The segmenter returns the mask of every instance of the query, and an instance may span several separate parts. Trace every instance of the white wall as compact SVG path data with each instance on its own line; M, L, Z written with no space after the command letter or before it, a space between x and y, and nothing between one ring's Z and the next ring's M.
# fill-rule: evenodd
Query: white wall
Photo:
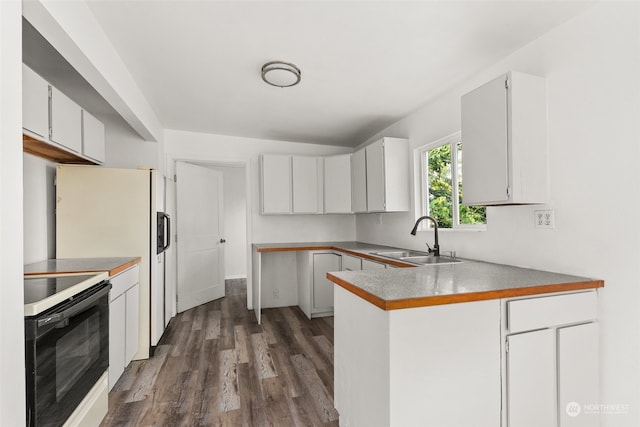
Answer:
M548 85L548 102L551 199L547 207L555 211L555 230L534 229L533 211L541 206L521 206L489 208L487 230L483 232L441 232L440 241L443 250L455 249L460 256L604 279L606 287L601 294L601 404L630 404L627 414L602 414L603 426L640 426L640 288L639 284L640 232L635 214L640 206L639 184L640 115L640 3L603 2L599 4L445 93L438 99L385 130L379 135L409 137L413 148L460 130L460 95L509 70L521 71L546 77ZM424 242L433 240L432 232L420 232L416 238L408 234L416 218L412 213L383 215L382 224L377 223L378 215L357 215L357 239L424 250Z
M21 40L21 1L0 1L0 213L0 422L1 426L19 426L25 423L25 387L23 283L23 251L22 162L21 113L22 109Z
M150 167L157 168L161 165L159 154L161 143L146 141L139 136L121 117L113 115L101 115L97 117L105 126L106 153L105 166L115 168L127 168Z

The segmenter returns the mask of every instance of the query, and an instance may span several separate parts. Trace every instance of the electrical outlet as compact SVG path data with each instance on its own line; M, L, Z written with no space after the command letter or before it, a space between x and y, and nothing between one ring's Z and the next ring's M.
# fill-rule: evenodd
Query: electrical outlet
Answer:
M279 297L279 290L274 290L273 293L273 297L276 299L280 298Z
M538 210L534 212L535 228L542 228L553 229L555 225L554 222L554 210Z

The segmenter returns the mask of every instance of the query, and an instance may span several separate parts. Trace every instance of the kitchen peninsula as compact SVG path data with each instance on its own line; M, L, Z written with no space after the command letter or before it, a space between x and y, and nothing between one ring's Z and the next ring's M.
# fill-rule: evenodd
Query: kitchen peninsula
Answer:
M569 416L564 407L572 402L598 402L598 352L597 289L604 286L604 281L482 262L467 261L460 263L391 270L330 272L326 276L336 284L334 291L334 348L335 406L340 414L341 426L402 426L429 425L447 426L560 425L598 426L598 415L583 414L578 420Z
M577 419L569 416L564 407L571 402L599 402L598 290L605 285L602 280L463 259L456 262L421 266L384 257L379 254L408 250L360 242L254 243L253 259L255 272L253 302L259 320L261 296L273 290L272 284L283 281L272 273L296 275L299 305L308 316L326 315L327 310L314 313L315 300L324 296L313 288L320 283L319 270L332 283L330 311L334 316L334 402L342 426L476 426L517 425L598 426L599 420L596 414L583 414ZM287 253L295 255L286 261L278 256ZM324 259L340 259L331 265Z

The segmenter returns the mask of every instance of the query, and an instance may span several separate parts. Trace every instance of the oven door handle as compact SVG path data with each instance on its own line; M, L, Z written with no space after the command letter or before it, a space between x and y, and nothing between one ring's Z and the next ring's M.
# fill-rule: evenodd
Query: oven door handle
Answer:
M111 283L68 308L60 312L51 314L51 315L37 320L37 327L41 327L54 324L77 315L93 305L101 298L108 294L111 287Z

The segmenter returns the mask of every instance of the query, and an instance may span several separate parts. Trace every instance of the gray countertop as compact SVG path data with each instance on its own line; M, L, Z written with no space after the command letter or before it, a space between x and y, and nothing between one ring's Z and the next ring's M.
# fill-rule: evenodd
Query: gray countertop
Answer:
M403 249L360 242L313 242L262 244L254 244L254 248L259 252L270 252L304 250L331 249L384 262L389 264L414 268L379 269L364 271L353 271L331 272L327 274L329 280L377 306L386 310L463 302L538 294L599 288L604 286L604 281L589 278L472 260L452 264L430 265L417 267L369 254L373 252Z
M383 309L393 309L490 299L595 288L603 286L603 282L589 278L476 261L467 261L455 264L433 265L411 268L364 271L349 271L328 273L328 278L338 285L366 299Z
M103 257L101 258L75 258L51 259L25 265L24 268L24 275L27 276L57 274L75 273L84 272L108 272L109 276L113 276L123 271L132 266L141 262L141 257Z

